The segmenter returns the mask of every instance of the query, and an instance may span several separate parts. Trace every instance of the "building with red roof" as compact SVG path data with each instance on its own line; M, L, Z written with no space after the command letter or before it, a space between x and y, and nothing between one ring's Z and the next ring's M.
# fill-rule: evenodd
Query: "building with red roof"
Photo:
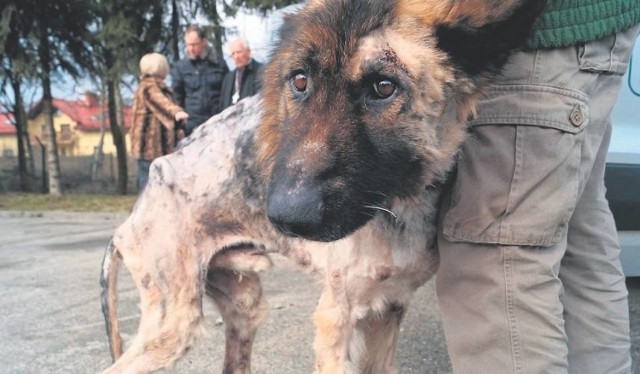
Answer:
M17 147L16 128L14 124L13 113L0 113L0 156L13 156L17 155Z
M89 92L81 98L74 100L69 100L54 98L53 103L54 111L53 118L59 154L69 156L79 156L92 155L100 140L102 128L104 132L103 150L105 154L111 153L115 154L116 150L112 140L106 102L102 103L98 96ZM28 112L28 130L32 145L37 145L39 140L46 144L45 118L42 112L43 106L40 100ZM132 106L124 106L123 112L125 127L128 131L132 123Z

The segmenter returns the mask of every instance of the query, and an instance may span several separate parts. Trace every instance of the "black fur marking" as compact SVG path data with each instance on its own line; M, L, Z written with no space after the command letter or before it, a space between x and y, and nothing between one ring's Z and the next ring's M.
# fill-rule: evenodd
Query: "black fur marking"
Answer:
M164 172L161 166L162 165L155 163L157 164L152 164L153 169L150 175L152 174L156 174L158 177L158 181L160 185L164 184L164 178L165 180ZM152 181L152 178L150 178L150 181Z
M394 302L390 304L388 308L389 313L393 314L397 313L400 314L404 314L405 310L405 306L402 304L398 302Z
M234 158L235 162L234 171L235 177L232 179L240 181L244 200L249 203L256 204L256 208L263 203L266 190L266 184L259 171L258 161L256 156L255 147L255 141L254 137L255 133L250 130L239 135L236 144L236 154Z
M515 10L513 14L502 21L491 23L479 28L472 28L465 25L463 19L459 24L451 25L440 25L436 26L437 47L446 52L451 57L451 61L471 76L485 75L490 76L500 71L506 62L511 53L522 46L530 34L535 21L546 5L546 0L529 0Z
M112 333L114 327L111 323L110 314L114 311L110 309L116 306L109 303L109 290L117 285L109 283L109 273L113 267L117 267L120 255L116 252L116 248L113 242L113 237L106 246L105 254L103 259L102 268L100 276L101 294L101 301L102 311L105 321L105 325L113 360L115 363L116 357L113 356L114 344Z

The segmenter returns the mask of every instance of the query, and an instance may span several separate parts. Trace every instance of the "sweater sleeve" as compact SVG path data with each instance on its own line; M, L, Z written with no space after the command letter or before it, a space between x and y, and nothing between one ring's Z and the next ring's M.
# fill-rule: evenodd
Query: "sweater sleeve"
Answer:
M162 89L157 85L150 85L146 92L145 98L149 108L162 124L162 125L168 129L173 130L175 126L175 116L178 112L183 111L183 109L166 96Z

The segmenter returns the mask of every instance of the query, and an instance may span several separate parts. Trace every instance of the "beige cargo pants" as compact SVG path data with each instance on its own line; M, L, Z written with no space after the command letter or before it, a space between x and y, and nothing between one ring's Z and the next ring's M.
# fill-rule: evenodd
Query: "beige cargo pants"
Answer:
M568 48L522 52L513 57L501 78L488 91L479 108L479 117L472 121L471 137L466 141L453 184L444 199L439 222L439 243L441 263L436 282L440 309L454 373L545 373L606 374L631 372L629 322L627 292L619 258L620 251L615 225L605 197L604 168L611 131L610 114L617 97L633 44L639 31L637 26L613 36Z

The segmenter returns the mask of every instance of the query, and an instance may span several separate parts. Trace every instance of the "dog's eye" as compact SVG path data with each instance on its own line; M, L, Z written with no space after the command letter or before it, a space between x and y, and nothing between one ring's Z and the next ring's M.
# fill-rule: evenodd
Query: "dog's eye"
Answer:
M295 90L299 92L303 92L306 91L307 87L307 77L304 73L299 73L294 76L292 80L292 84Z
M374 83L373 86L375 93L378 98L385 99L391 96L396 90L396 85L392 82L388 80L381 80Z

